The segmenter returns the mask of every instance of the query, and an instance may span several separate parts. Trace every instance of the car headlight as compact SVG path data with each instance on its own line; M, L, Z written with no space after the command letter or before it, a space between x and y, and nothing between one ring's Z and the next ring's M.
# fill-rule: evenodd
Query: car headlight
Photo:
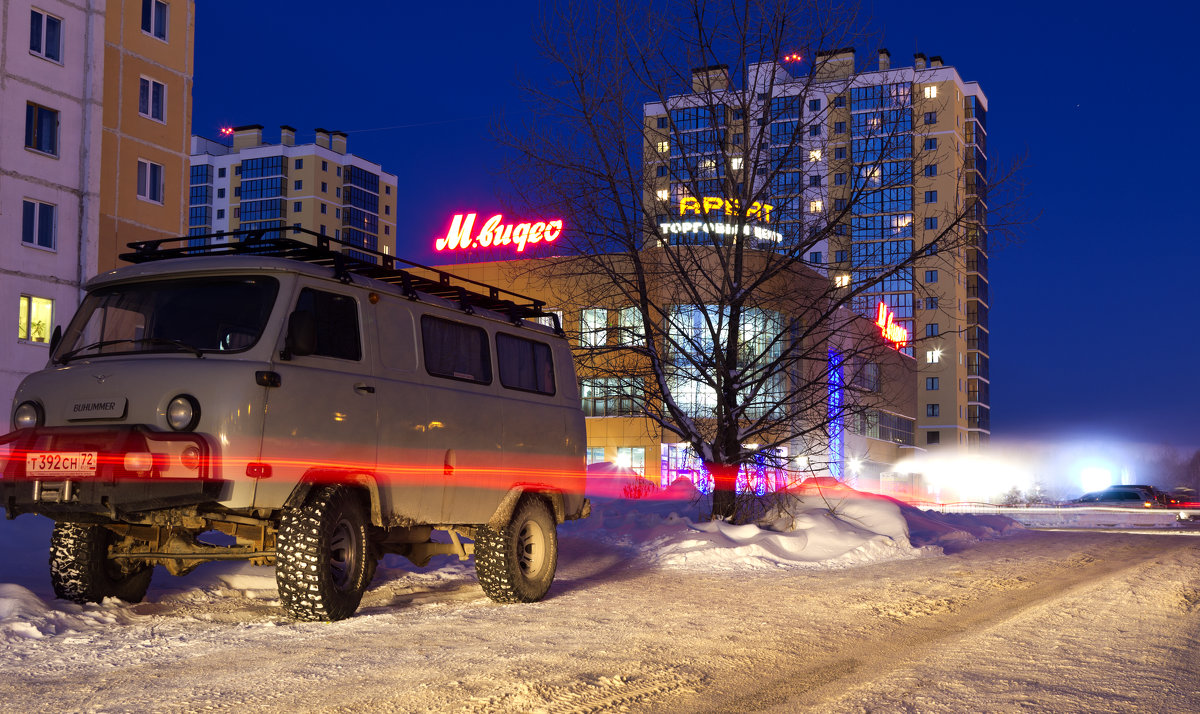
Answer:
M189 431L195 428L200 418L200 408L198 402L189 395L180 395L175 397L168 403L166 411L166 419L169 426L176 431Z
M18 429L25 428L29 428L42 426L44 422L44 413L41 407L38 403L30 401L26 401L17 406L13 413L13 426Z

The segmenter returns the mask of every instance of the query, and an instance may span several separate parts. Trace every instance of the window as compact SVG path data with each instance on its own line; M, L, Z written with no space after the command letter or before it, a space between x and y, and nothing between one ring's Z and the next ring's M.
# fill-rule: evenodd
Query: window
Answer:
M926 411L926 417L936 417L940 415L940 405L931 403L932 404L927 404Z
M217 209L217 219L223 219L225 218L226 210L224 209Z
M294 190L301 190L303 184L302 180L295 180L294 183Z
M604 346L607 342L607 310L599 308L592 308L581 311L580 338L581 347L597 347Z
M221 167L219 168L218 169L218 178L225 178L227 174L226 169L225 167Z
M924 87L923 91L925 99L932 99L937 97L937 87L934 85L931 85Z
M743 166L743 157L732 157L730 160L730 165L732 170L741 170Z
M552 395L556 392L551 348L546 344L506 334L496 334L496 352L501 384L506 388Z
M320 213L322 214L326 214L327 212L327 206L325 203L321 203L320 206Z
M810 137L817 137L821 135L821 125L814 125L809 127L809 131L808 133Z
M659 153L668 153L669 149L669 141L660 141L656 143L656 148Z
M234 187L234 197L240 197L241 195L241 188L239 185L238 187Z
M20 295L19 302L18 339L22 341L40 343L48 343L53 319L53 300L26 295Z
M335 207L335 219L341 219L341 209Z
M303 158L296 158L294 161L294 169L303 169Z
M321 182L321 192L323 193L327 193L327 182Z
M937 149L938 143L938 138L926 138L924 141L923 148L926 150L932 150Z
M937 391L939 388L939 377L927 377L925 387L927 391Z
M734 133L732 137L732 145L737 146L741 146L743 142L743 133Z
M938 246L936 242L931 242L926 248L926 255L934 255L938 253Z
M934 337L939 335L939 323L928 323L926 326L926 337Z
M31 102L26 104L25 147L37 151L57 156L58 120L60 112Z
M816 251L809 253L809 261L811 264L818 265L822 264L822 260L823 256L822 252Z
M36 55L55 62L61 62L62 42L61 19L36 10L31 10L30 52Z
M808 107L810 111L819 111L821 107L821 99L810 99L808 103Z
M618 313L618 343L625 346L641 346L645 344L641 317L639 307L623 307Z
M924 175L927 177L932 177L937 175L937 164L927 164L924 168Z
M935 364L940 363L942 352L939 348L934 350L928 350L926 353L926 358L927 364Z
M139 114L160 122L165 121L165 84L146 77L141 77L139 81Z
M326 225L324 224L320 224L319 231L320 235L324 236L327 235L326 230Z
M321 170L324 172L328 170L328 165L327 161L323 160L321 162Z
M937 124L937 111L932 111L930 112L924 112L924 123L927 125L933 125Z
M635 416L638 412L638 400L643 391L643 380L639 378L599 377L585 377L580 380L580 390L582 406L585 416L592 417L619 416Z
M224 188L218 188L217 191L217 198L221 199L225 198L226 194L226 189Z
M843 198L834 198L834 208L838 211L844 211L847 207L847 199ZM845 226L839 226L835 229L838 235L845 235Z
M821 161L822 153L820 149L813 149L808 152L809 162L817 162Z
M834 134L842 134L846 133L846 122L839 121L834 123Z
M656 123L656 127L660 129L665 129L669 126L667 117L662 116L657 118Z
M337 177L341 177L342 175L342 168L341 166L337 166L336 168L335 166L335 173Z
M938 283L938 270L926 270L925 273L925 283Z
M842 288L849 287L851 278L850 274L844 274L835 276L834 283L835 287Z
M834 184L838 186L844 185L846 184L847 174L845 173L838 173L834 175Z
M839 95L834 97L834 106L840 108L846 106L846 97L843 95Z
M661 166L656 167L656 177L664 177L668 175L668 167L664 165L659 165Z
M56 206L38 201L26 200L23 203L22 240L23 244L54 250L56 245Z
M341 187L335 187L335 197L341 198L340 197L342 196L342 191Z
M846 147L835 147L834 152L834 159L846 159L847 154Z
M587 465L598 463L603 463L605 458L605 451L604 447L586 447L586 453Z
M386 225L384 225L384 235L390 235L390 226ZM386 252L386 248L385 246L385 250Z
M927 230L933 230L937 229L938 225L938 217L928 217L924 219L924 228Z
M936 190L932 191L925 191L925 203L938 203L938 198L937 191Z
M431 375L486 384L491 384L492 378L487 332L481 328L425 315L421 319L423 351L426 370Z
M809 207L810 213L820 213L823 209L823 201L819 200L810 201Z
M137 197L161 204L164 199L164 171L162 165L152 162L139 159L137 171Z
M302 202L298 201L293 202L293 212L302 212Z
M940 431L930 431L926 433L926 441L927 445L935 445L940 443Z
M617 454L616 465L620 467L628 468L640 476L645 476L645 447L617 447Z
M935 310L938 308L939 298L937 297L927 297L925 300L925 308L928 310Z
M164 41L167 39L167 18L168 10L167 3L160 0L142 0L142 8L141 25L142 31Z
M655 192L656 200L663 201L669 201L669 189L661 189Z
M847 259L847 250L836 250L835 253L835 262L845 262Z
M821 186L821 175L811 175L807 178L809 178L808 185L811 187L817 187Z
M307 288L303 288L295 306L295 313L307 313L313 318L315 338L313 355L350 360L361 360L361 351L356 300L349 296Z

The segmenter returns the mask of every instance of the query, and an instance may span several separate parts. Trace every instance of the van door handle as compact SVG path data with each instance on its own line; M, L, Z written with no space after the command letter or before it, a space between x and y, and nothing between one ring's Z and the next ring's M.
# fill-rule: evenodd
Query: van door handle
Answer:
M361 394L374 394L376 389L372 386L362 383L358 383L353 386L355 391Z

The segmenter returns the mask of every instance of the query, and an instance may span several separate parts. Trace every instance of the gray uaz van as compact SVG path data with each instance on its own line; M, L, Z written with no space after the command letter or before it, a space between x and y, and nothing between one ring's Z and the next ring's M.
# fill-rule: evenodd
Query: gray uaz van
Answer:
M282 603L295 618L333 621L353 615L383 553L397 553L423 565L435 554L475 555L477 576L486 594L500 602L537 601L548 591L557 566L556 524L589 515L585 495L585 428L571 354L556 317L535 300L291 227L134 243L123 258L135 264L93 278L77 314L53 342L47 368L25 378L15 396L0 493L7 515L39 513L55 520L50 557L52 582L58 596L83 603L114 596L133 602L143 598L155 564L179 576L210 560L238 559L274 566ZM196 536L214 530L228 535L226 546L203 543Z

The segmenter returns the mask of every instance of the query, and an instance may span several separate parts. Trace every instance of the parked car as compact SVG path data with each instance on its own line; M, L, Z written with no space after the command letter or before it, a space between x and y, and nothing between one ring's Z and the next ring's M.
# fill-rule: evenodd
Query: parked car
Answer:
M1162 507L1153 494L1137 487L1111 487L1105 490L1087 493L1079 498L1069 502L1068 505L1093 506L1151 508Z
M210 560L240 559L274 567L282 603L295 618L334 621L354 614L383 554L398 553L421 565L439 553L474 558L479 581L486 595L499 602L536 602L549 590L557 565L557 523L587 516L584 421L570 349L556 318L537 301L297 228L144 241L122 258L138 264L97 276L65 332L56 331L48 367L25 378L13 399L13 431L0 439L11 450L0 480L0 498L9 518L28 512L55 519L50 555L51 580L58 596L82 603L114 596L134 603L143 597L156 564L179 576ZM212 529L234 537L236 545L217 547L197 538ZM434 542L433 530L448 531L450 543Z

